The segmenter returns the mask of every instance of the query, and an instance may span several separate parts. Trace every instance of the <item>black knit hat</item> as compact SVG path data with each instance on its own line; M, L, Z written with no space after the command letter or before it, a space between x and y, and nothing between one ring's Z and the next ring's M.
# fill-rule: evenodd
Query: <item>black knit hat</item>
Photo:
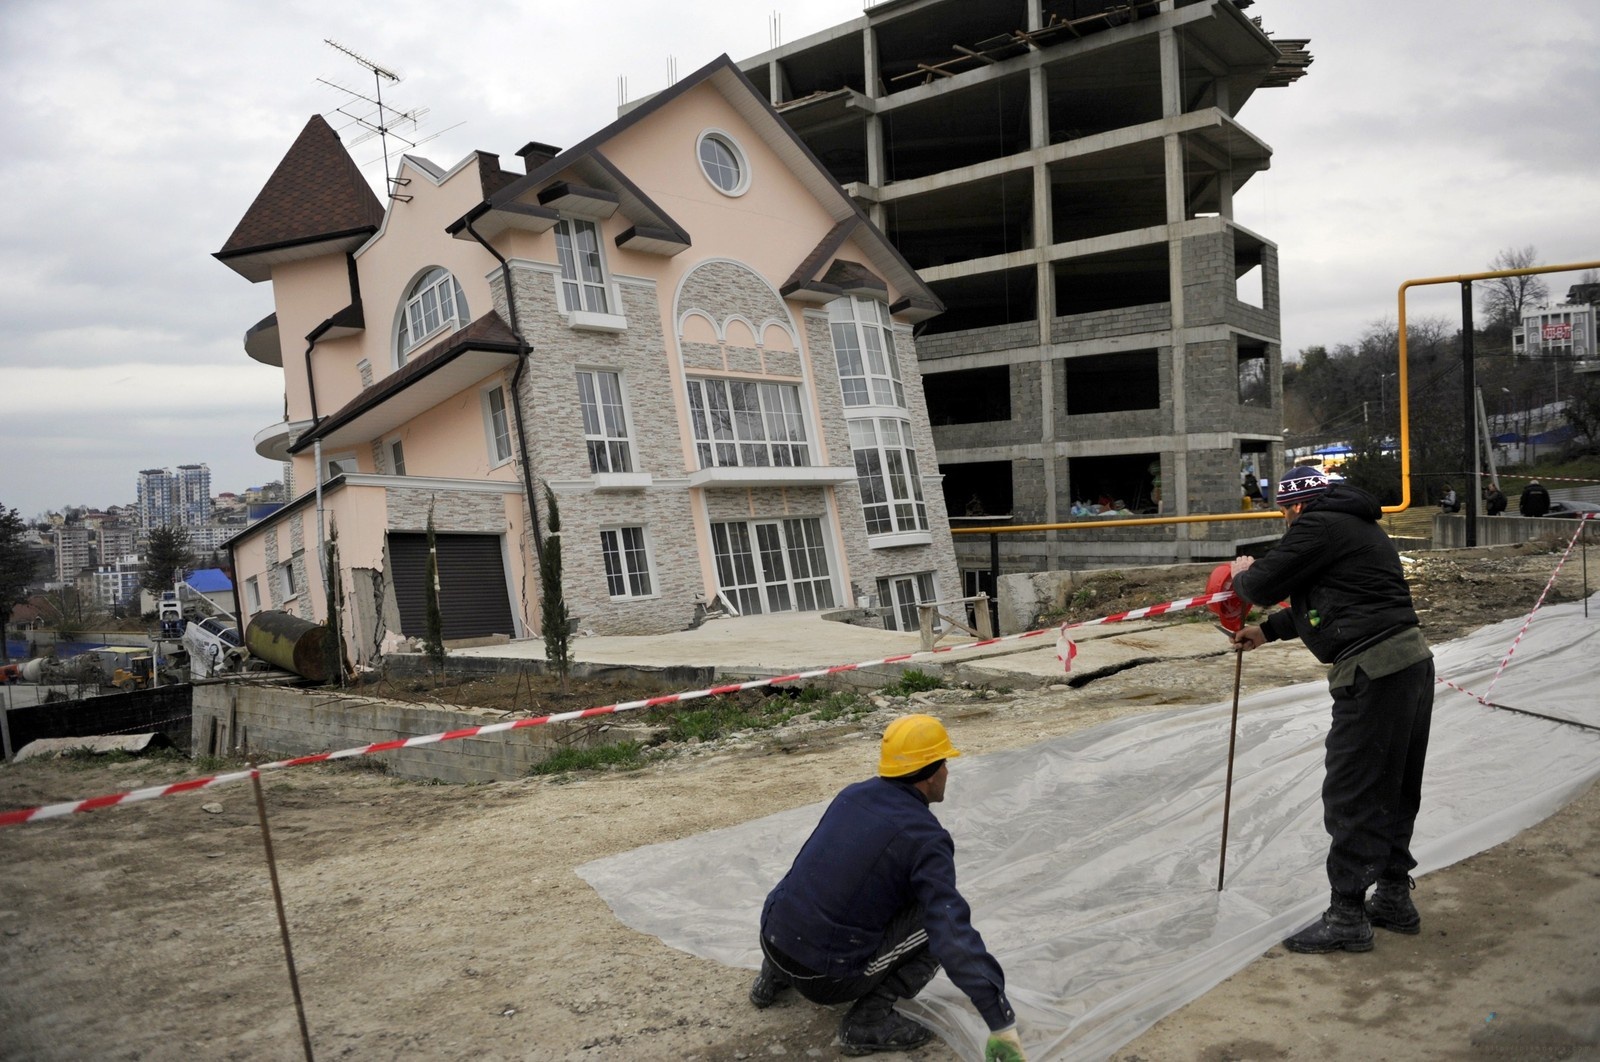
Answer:
M1289 471L1277 485L1276 504L1284 505L1302 502L1326 492L1329 486L1329 479L1321 470L1308 466L1299 466Z

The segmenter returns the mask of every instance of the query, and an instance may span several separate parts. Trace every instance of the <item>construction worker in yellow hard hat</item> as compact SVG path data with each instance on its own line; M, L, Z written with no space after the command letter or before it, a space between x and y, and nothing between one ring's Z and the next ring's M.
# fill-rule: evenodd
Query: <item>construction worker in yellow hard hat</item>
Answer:
M771 1006L779 992L791 986L810 1001L825 1005L853 1001L838 1030L842 1051L850 1055L911 1049L932 1039L932 1030L894 1011L895 1000L914 997L943 965L951 980L966 993L991 1029L985 1048L986 1062L1022 1062L1025 1058L1005 989L1003 972L971 923L970 908L956 888L953 840L930 809L945 797L949 759L959 756L943 725L930 715L916 714L895 719L882 734L878 776L846 787L835 797L783 879L768 894L761 917L762 968L749 993L756 1008Z

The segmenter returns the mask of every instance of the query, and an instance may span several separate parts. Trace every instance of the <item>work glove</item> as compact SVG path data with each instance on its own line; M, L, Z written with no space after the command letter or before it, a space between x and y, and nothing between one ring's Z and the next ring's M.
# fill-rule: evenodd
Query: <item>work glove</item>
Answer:
M985 1062L1026 1062L1026 1057L1015 1024L992 1031L985 1045L984 1058Z

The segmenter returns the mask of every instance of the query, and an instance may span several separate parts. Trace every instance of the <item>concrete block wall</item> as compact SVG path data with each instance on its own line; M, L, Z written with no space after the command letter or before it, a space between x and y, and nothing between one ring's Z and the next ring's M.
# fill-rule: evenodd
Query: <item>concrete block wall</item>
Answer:
M1024 321L993 327L923 336L917 340L916 348L919 359L924 362L965 355L1038 346L1040 333L1038 321Z
M466 708L448 709L346 695L330 690L301 690L281 687L220 684L196 687L192 717L192 747L195 755L239 754L257 763L484 725L504 719L500 712ZM570 734L550 726L530 728L377 754L369 758L384 763L392 776L416 780L467 783L521 778Z
M1050 323L1050 341L1056 344L1104 339L1118 336L1170 331L1172 324L1171 302L1165 302L1053 318Z
M1224 323L1224 310L1234 291L1234 249L1231 232L1227 230L1186 237L1182 241L1182 273L1185 326L1191 328Z
M932 430L934 442L940 452L973 448L1030 444L1039 442L1042 433L1043 391L1039 375L1043 370L1038 362L1030 359L1009 365L1009 388L1011 415L1008 420L934 426Z
M1139 444L1130 451L1148 447L1147 437L1170 434L1172 430L1173 380L1171 348L1168 344L1156 347L1159 407L1154 409L1122 410L1103 413L1068 415L1070 358L1058 358L1051 363L1055 399L1054 416L1059 438L1071 441L1136 440Z

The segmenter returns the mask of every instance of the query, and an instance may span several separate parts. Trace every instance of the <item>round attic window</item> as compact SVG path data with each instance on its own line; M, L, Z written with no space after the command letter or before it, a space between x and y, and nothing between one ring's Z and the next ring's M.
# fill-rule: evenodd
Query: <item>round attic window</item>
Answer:
M697 144L697 154L702 171L713 186L726 195L735 196L742 194L748 187L749 181L748 165L742 151L730 137L720 132L709 131L702 134Z

